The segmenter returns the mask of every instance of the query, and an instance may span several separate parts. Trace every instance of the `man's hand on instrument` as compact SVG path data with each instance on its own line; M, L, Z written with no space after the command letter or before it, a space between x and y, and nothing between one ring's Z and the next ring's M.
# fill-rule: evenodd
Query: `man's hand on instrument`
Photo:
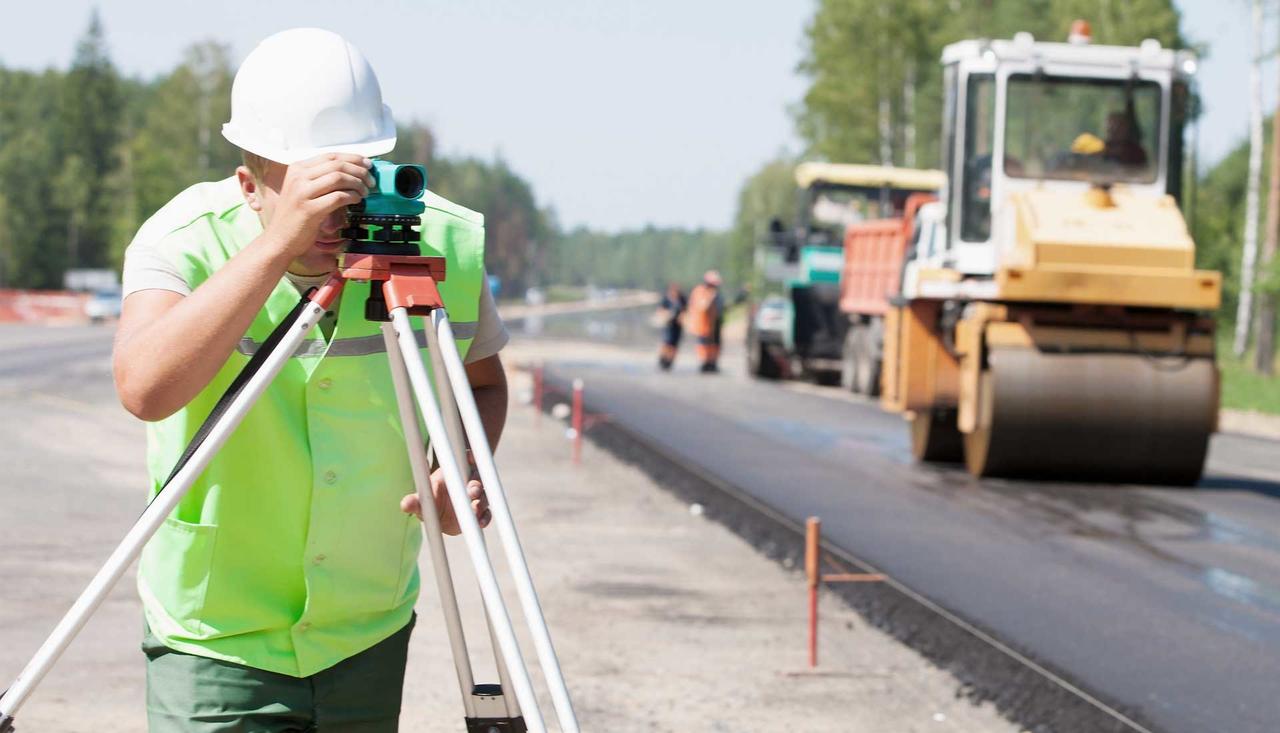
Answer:
M358 155L329 153L287 166L279 186L278 200L266 228L268 237L295 257L305 254L322 236L322 229L335 228L345 219L345 207L358 203L367 196L374 180L370 172L371 160Z
M442 469L438 468L432 472L430 479L432 493L443 534L453 536L460 534L461 530L446 488ZM474 468L472 468L471 477L467 484L467 493L470 499L470 506L482 528L487 526L491 518L487 497L483 486ZM400 503L402 511L413 514L422 520L422 508L416 492L405 496Z

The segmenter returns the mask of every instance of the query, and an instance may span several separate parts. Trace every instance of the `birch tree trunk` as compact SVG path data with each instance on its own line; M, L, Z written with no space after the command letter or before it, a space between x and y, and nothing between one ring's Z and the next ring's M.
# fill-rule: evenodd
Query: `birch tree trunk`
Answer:
M904 158L904 165L909 168L914 168L916 164L915 91L915 59L909 59L906 64L903 90Z
M894 143L893 106L892 97L897 93L896 84L892 71L897 69L897 48L890 37L891 15L890 3L880 3L877 10L876 33L878 34L876 68L877 113L877 122L879 162L884 166L894 166Z
M1273 115L1271 152L1267 216L1264 247L1259 262L1259 271L1268 273L1275 257L1280 239L1280 119ZM1268 376L1274 375L1276 298L1272 292L1264 292L1259 295L1256 321L1255 340L1256 347L1255 368L1259 372ZM1280 96L1277 96L1277 108L1280 109ZM1280 72L1276 78L1280 83Z
M892 137L893 133L891 113L891 103L889 95L882 87L879 95L878 112L878 131L880 164L886 166L893 166L893 152Z
M1257 252L1259 190L1263 142L1261 101L1262 93L1261 77L1263 16L1261 0L1253 0L1252 7L1253 39L1253 59L1250 69L1250 148L1246 204L1246 213L1239 296L1233 347L1233 351L1237 358L1243 357L1247 349L1253 308L1253 290Z

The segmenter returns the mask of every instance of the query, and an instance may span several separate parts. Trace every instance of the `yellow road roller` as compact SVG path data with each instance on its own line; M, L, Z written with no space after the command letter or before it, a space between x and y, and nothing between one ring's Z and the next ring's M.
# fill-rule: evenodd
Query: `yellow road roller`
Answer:
M1188 51L1166 49L1151 39L1134 48L1093 45L1077 33L1069 43L1038 42L1025 32L1009 40L966 40L944 48L944 166L947 182L939 201L925 205L916 214L898 291L886 316L881 405L909 419L914 456L924 461L962 462L976 476L1017 476L1187 485L1199 480L1218 413L1218 382L1212 312L1220 304L1221 274L1194 269L1195 249L1180 209L1184 130L1196 58Z

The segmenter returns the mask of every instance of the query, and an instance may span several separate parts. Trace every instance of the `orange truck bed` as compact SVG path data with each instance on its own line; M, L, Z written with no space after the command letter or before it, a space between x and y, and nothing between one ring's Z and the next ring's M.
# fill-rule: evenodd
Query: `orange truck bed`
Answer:
M902 217L867 221L849 225L846 230L844 242L844 263L840 286L841 290L839 305L842 312L861 315L882 316L888 311L888 299L898 294L901 270L917 209L922 205L937 199L931 194L917 193L907 199Z

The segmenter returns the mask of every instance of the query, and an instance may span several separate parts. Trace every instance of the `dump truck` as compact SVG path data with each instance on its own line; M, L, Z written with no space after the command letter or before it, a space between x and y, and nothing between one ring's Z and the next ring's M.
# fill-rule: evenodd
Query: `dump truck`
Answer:
M826 384L840 381L849 318L839 307L845 233L850 224L901 216L912 193L938 191L946 180L942 172L868 165L806 162L796 166L797 210L794 226L788 228L775 218L755 252L755 265L759 278L754 291L762 296L751 303L747 342L748 372L758 377L770 379L807 377Z
M884 317L883 407L907 417L914 456L925 461L962 461L974 476L1028 476L1189 485L1201 477L1210 436L1217 428L1219 378L1212 313L1220 305L1221 275L1195 268L1195 246L1180 210L1185 125L1196 58L1190 51L1165 49L1153 39L1134 47L1092 45L1078 34L1068 43L1041 42L1022 32L1010 40L966 40L946 46L942 55L944 86L943 153L946 181L938 202L922 206Z
M838 308L848 319L841 360L840 385L850 391L872 397L880 394L883 354L884 319L890 308L890 299L899 295L902 269L910 247L918 245L918 234L923 230L918 219L927 216L930 210L921 208L937 200L937 196L929 193L914 193L907 198L900 216L849 224L845 232Z

